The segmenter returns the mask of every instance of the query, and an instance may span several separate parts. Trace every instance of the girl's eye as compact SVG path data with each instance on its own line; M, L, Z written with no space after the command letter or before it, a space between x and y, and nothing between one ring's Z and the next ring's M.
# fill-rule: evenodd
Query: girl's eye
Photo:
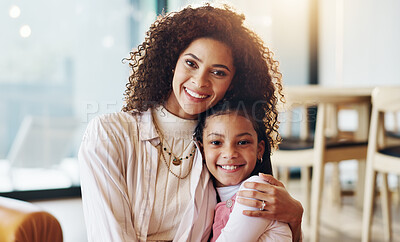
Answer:
M250 143L250 142L246 140L241 140L243 141L239 141L238 144L241 145L245 145Z
M214 74L214 75L222 77L227 76L227 74L223 71L217 70L215 70L211 72Z
M197 68L197 67L196 63L190 60L185 60L186 64L191 67L193 68Z
M213 145L219 145L222 143L219 141L211 141L210 143Z

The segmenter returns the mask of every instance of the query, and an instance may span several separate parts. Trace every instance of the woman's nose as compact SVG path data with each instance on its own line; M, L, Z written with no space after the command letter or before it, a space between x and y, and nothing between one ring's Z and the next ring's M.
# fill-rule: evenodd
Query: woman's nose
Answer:
M208 76L206 71L200 71L192 78L192 82L197 86L195 87L207 87L209 83Z

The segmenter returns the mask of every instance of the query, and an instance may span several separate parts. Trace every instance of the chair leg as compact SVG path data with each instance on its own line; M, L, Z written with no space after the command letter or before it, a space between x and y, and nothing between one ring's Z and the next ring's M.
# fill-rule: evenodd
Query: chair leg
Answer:
M400 205L400 175L397 175L397 207L399 207Z
M282 183L286 186L288 185L289 178L290 174L289 167L285 166L283 166L282 168L281 166L280 175L280 179Z
M381 192L382 212L384 231L385 241L391 241L391 211L390 204L391 206L390 197L388 186L388 178L387 173L382 173L382 183Z
M311 193L311 220L310 237L310 241L313 242L317 242L319 239L319 223L320 219L321 201L324 179L324 164L321 163L323 162L316 162L313 168L312 188Z
M373 207L375 195L375 186L377 174L373 169L372 167L368 167L366 174L365 188L364 197L363 216L362 225L362 232L361 239L362 237L362 242L369 242L371 238L371 233L370 231L372 222L373 214Z
M363 207L364 192L365 182L366 162L365 158L364 160L358 160L358 166L357 171L358 175L355 191L355 204L357 208L362 209Z
M310 195L311 186L310 171L310 167L301 167L301 181L303 189L304 197L304 207L305 213L304 217L307 224L310 224L310 201L311 193Z
M341 207L341 193L340 174L339 163L335 163L332 163L333 167L332 174L331 189L332 195L331 193L332 199L332 204Z

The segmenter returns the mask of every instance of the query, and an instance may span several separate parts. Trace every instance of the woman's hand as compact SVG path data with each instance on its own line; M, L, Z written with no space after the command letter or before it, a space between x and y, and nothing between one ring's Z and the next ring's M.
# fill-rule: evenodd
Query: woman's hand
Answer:
M303 208L300 202L293 198L288 192L282 183L270 175L260 174L261 177L270 184L264 184L251 182L247 182L243 185L247 188L258 190L257 191L247 190L239 191L237 201L238 202L247 206L261 208L262 206L262 201L265 201L265 206L264 210L252 211L247 210L243 211L244 215L256 217L264 217L270 219L288 223L292 231L293 237L293 241L301 241L301 225L303 212Z

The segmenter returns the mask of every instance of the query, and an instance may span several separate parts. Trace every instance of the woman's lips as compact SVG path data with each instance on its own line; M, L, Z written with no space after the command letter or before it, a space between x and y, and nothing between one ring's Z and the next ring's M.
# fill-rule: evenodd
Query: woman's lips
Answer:
M185 93L189 96L196 99L205 99L209 97L211 95L201 94L196 92L189 89L185 87L184 86Z

